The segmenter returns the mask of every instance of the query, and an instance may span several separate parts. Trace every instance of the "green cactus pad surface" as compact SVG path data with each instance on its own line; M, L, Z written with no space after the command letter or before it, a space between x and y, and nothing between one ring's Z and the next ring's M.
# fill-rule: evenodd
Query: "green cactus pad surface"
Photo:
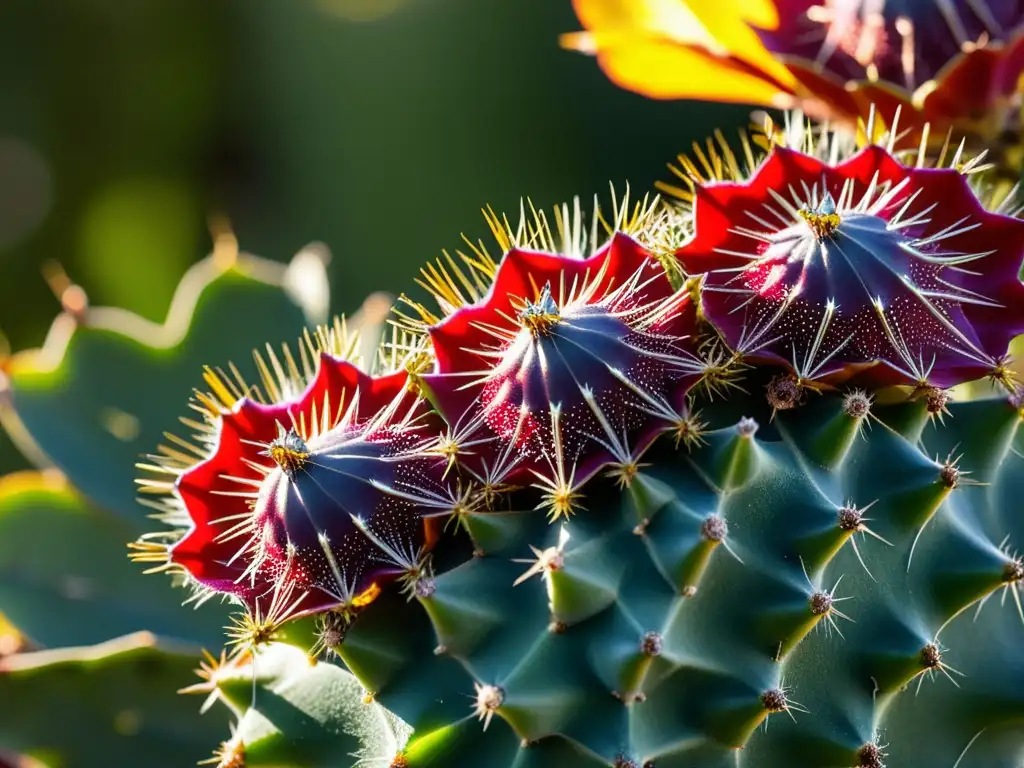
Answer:
M588 484L580 513L553 527L526 502L501 513L503 538L475 545L476 556L432 578L412 602L384 598L359 616L339 650L346 664L379 701L416 729L402 756L408 766L583 766L872 768L876 766L1016 766L1024 746L1024 699L1019 648L1024 635L1019 589L1024 572L1011 544L1024 538L1020 506L1024 480L1020 415L1004 398L951 405L941 423L919 403L873 407L861 416L842 395L824 395L795 410L772 414L763 398L736 396L701 413L710 426L698 448L676 450L668 439L644 455L642 470L622 492L608 480Z
M408 737L410 729L380 705L366 699L366 692L351 674L330 663L318 663L297 647L283 643L273 643L240 662L224 665L208 676L207 682L193 687L191 692L208 693L230 708L239 718L233 738L221 747L222 754L233 750L244 755L245 766L294 766L298 768L332 768L343 765L387 765Z
M0 659L0 747L36 758L45 765L66 768L108 768L113 765L143 765L158 768L183 768L208 756L210 747L228 727L227 711L217 710L200 719L196 700L175 693L194 678L195 650L162 642L149 633L137 633L94 646L18 654Z
M95 509L55 470L40 473L27 471L0 478L0 611L30 642L47 647L92 644L137 631L150 630L167 637L219 647L227 612L219 600L195 610L181 607L188 594L162 580L137 578L137 571L125 557L125 545L136 529L122 519Z
M42 348L17 354L7 362L8 406L3 405L4 374L0 372L0 414L9 433L31 458L41 452L98 504L136 522L144 511L136 501L135 464L160 441L165 431L179 431L183 403L202 382L203 366L211 361L226 366L230 361L251 376L253 350L292 341L305 328L325 321L328 309L324 263L310 253L303 253L288 266L243 254L227 260L214 255L192 267L179 285L164 325L157 325L118 308L85 308L79 316L66 311L57 318Z

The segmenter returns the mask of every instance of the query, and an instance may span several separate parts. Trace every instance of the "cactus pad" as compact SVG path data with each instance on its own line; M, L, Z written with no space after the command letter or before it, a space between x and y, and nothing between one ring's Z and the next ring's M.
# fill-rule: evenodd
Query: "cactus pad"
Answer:
M196 649L167 643L148 633L135 633L98 645L18 654L0 658L0 749L10 749L65 768L105 768L113 760L162 768L178 768L195 763L209 754L209 746L228 726L227 711L214 711L201 719L197 717L195 702L175 693L192 680ZM51 712L59 722L42 716Z
M596 480L588 486L587 512L553 529L524 512L516 516L521 528L501 547L434 577L432 594L418 599L426 618L415 642L390 628L415 626L415 607L396 601L375 605L349 630L340 655L376 698L417 729L405 753L410 765L529 764L696 766L862 766L876 748L891 766L937 764L966 750L962 766L999 765L1006 743L971 741L981 730L1021 723L1024 702L1009 680L1020 679L1011 649L1024 632L1020 607L1021 563L1012 546L1024 535L1007 501L1015 491L1021 415L1003 399L952 406L942 426L919 403L850 414L846 397L828 394L794 412L773 414L763 398L731 403L744 417L703 413L717 427L702 435L706 445L688 452L660 442L644 458L648 465L622 494ZM981 423L992 443L955 466L946 458L955 443L964 449ZM916 730L929 720L944 738L922 744ZM993 672L983 659L1003 658L1005 678ZM829 426L829 435L807 428L807 422ZM900 434L885 422L914 425Z
M193 267L179 285L165 323L158 325L118 308L88 306L63 313L56 319L42 348L16 353L0 368L0 415L9 433L32 458L40 454L66 473L92 501L137 523L141 518L133 467L141 457L151 452L166 431L177 431L183 402L202 381L203 365L210 361L224 366L233 361L245 372L253 350L293 339L305 327L327 321L321 293L327 281L322 263L301 253L289 267L252 256L218 252ZM314 291L303 290L312 283Z
M301 649L285 643L273 643L261 649L258 654L230 660L208 658L200 671L203 681L189 687L182 692L205 696L205 709L219 703L240 717L231 737L216 751L220 764L231 765L233 760L247 768L289 766L297 768L331 768L342 765L389 765L392 757L408 738L409 728L378 704L373 703L355 678L335 665L312 663Z
M0 612L32 646L53 647L87 645L146 629L177 640L212 645L222 637L222 628L228 614L223 606L210 606L201 612L181 609L184 593L156 580L138 578L137 570L123 560L124 545L137 531L122 518L97 509L79 494L58 471L20 472L0 478Z

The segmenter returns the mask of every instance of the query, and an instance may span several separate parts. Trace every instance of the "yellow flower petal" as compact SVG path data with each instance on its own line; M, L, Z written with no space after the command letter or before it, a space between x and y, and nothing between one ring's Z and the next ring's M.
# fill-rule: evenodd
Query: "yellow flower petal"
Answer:
M783 84L794 86L795 82L785 66L776 60L775 56L765 48L753 27L760 27L764 29L776 29L779 21L774 3L769 0L653 0L659 3L685 4L699 24L723 47L733 55L753 65ZM650 0L633 0L633 2L653 2Z
M592 53L600 51L599 41L613 39L616 48L622 47L623 36L633 39L637 45L653 45L661 49L671 42L704 49L711 55L721 57L733 56L750 64L787 88L793 88L796 84L792 74L763 46L750 24L770 29L779 25L776 10L771 0L573 0L573 5L580 22L590 34L563 36L562 43L565 47ZM652 88L662 89L661 84L670 74L651 72ZM743 101L739 97L729 94L726 100ZM616 57L624 55L621 51L616 51Z
M739 60L715 56L697 47L681 45L674 41L620 33L616 34L591 34L589 42L594 45L599 64L610 79L619 86L657 99L689 99L748 104L784 108L788 105L789 94Z
M706 0L688 0L695 13L702 18L708 16L737 17L752 25L765 29L777 29L779 24L778 10L774 2L770 0L717 0L713 2Z
M715 53L724 55L729 53L702 24L683 0L573 0L573 5L583 27L596 34L615 33L630 33L639 36L643 34L701 46Z

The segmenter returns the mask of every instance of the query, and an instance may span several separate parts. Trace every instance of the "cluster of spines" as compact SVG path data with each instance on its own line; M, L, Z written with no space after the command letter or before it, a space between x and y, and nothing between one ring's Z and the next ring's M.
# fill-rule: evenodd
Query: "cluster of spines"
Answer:
M538 337L547 336L569 307L599 308L610 318L625 322L635 343L663 346L663 354L647 349L649 357L691 377L698 385L728 377L734 361L705 359L688 348L697 338L688 333L667 335L656 326L665 318L678 313L688 297L667 265L676 263L661 246L668 217L658 198L631 204L627 193L606 218L596 204L591 226L585 226L580 203L555 208L554 227L542 211L524 207L518 226L490 212L486 214L507 266L509 253L525 253L524 260L545 259L570 271L572 276L552 274L545 284L525 266L526 279L535 283L524 295L510 295L510 308L495 313L495 323L472 322L484 342L476 350L481 359L495 359L515 341L518 328ZM610 392L578 382L568 402L557 398L511 415L503 436L487 433L488 408L467 407L459 411L439 407L449 425L438 446L454 465L458 461L487 502L525 483L539 485L544 492L543 505L555 519L575 511L580 488L593 471L575 471L582 463L566 442L584 439L600 445L609 458L605 465L625 483L635 473L637 448L602 411L602 401ZM471 254L445 255L444 261L425 269L422 285L434 293L445 319L486 301L498 277L498 262L481 244L471 244ZM678 403L669 403L661 393L649 391L626 371L607 365L606 376L617 378L640 420L662 420L687 442L699 438L698 420ZM613 247L619 237L624 248L644 249L649 264L614 276L600 254ZM424 393L436 402L438 390L460 391L473 385L471 371L446 371L442 369L420 377L428 385ZM400 316L399 324L412 332L437 332L446 322L431 310L404 297L416 317ZM527 430L546 434L535 462L524 461L520 439L528 441ZM593 422L584 437L570 412L572 403L579 405ZM482 364L475 384L501 381L493 369ZM667 289L655 288L656 300L635 298L649 292L652 281L663 281ZM592 270L572 270L588 260L595 262ZM466 376L465 387L456 386L458 376Z
M171 571L184 575L181 568L169 561L169 549L181 536L189 521L181 505L173 496L175 481L183 473L209 457L219 429L218 419L232 410L239 401L248 398L257 403L268 405L290 399L315 377L318 367L316 361L322 353L357 363L358 335L349 333L344 317L339 316L332 325L305 332L299 347L299 365L289 346L283 344L280 358L275 349L268 344L265 353L259 350L253 351L253 359L259 374L259 384L249 383L234 363L227 363L227 369L207 367L202 374L207 390L196 389L188 406L192 414L179 420L190 432L190 437L183 437L173 432L164 432L165 443L136 467L144 474L138 480L141 504L156 511L155 519L171 526L169 530L149 534L133 545L132 560L154 564L153 572ZM312 419L309 427L318 429L322 421ZM331 420L331 409L323 408L323 415ZM209 591L200 590L204 599L214 596ZM308 437L307 429L301 429L302 435Z
M675 241L677 258L694 274L703 312L739 356L789 367L801 391L826 386L856 370L856 359L876 359L875 369L861 372L878 386L906 383L923 390L967 380L981 372L1012 393L1016 386L1005 347L1019 329L1020 288L1015 278L1019 247L1012 230L1019 212L1015 186L1006 196L988 183L983 155L967 155L963 141L951 152L950 136L935 157L924 140L914 149L897 150L899 111L889 129L871 112L858 137L793 120L781 131L769 120L749 138L741 136L749 160L743 169L722 136L672 171L688 181L688 188L665 187L680 200L678 219L696 221L681 229L686 237ZM980 219L995 215L1004 223L987 227L993 236L965 250L964 240L973 240L987 228ZM769 146L768 160L751 164L751 144ZM847 249L873 254L877 262L854 265ZM1001 336L994 338L990 314L1000 309ZM945 192L927 195L927 184L942 184ZM939 203L946 206L941 223L934 221ZM790 176L788 186L775 177L785 169ZM822 169L815 180L811 165Z
M146 476L139 480L143 503L153 508L166 529L145 535L131 545L133 559L152 566L148 572L169 571L191 588L189 602L201 603L223 594L247 595L244 607L227 630L231 644L243 651L275 640L281 627L305 611L311 587L307 576L311 558L289 539L275 558L282 561L265 574L258 573L268 561L266 536L270 534L256 516L261 504L266 508L268 476L280 469L285 487L300 481L314 468L331 469L316 462L311 445L345 433L385 445L382 461L391 466L429 467L435 447L435 424L415 393L415 373L421 366L423 347L398 328L373 367L377 375L369 378L354 368L359 344L340 317L334 324L303 335L298 359L285 344L279 356L273 348L254 354L260 385L247 384L236 366L204 371L208 391L196 391L191 407L200 417L181 419L194 433L192 441L167 433L167 444L140 466ZM221 473L214 479L226 487L209 490L210 496L243 501L244 511L202 522L221 527L213 542L220 546L242 542L225 566L237 559L246 566L231 585L211 585L175 558L174 551L196 526L178 489L184 478L214 456L226 420L251 426L253 418L266 421L272 412L276 431L256 440L241 438L240 445L252 455L235 462L248 476ZM373 547L371 556L405 584L429 569L432 518L446 516L464 501L441 477L422 486L399 479L390 485L370 476L364 480L369 491L414 508L427 530L426 541L409 538L396 528L397 538L360 515L358 503L347 513L344 500L338 499L339 525L347 524ZM359 577L345 568L325 529L318 536L320 560L335 588L320 587L336 598L333 610L348 620L380 594L381 585L374 580L359 586ZM367 415L360 415L360 388L365 383L382 391ZM331 378L340 375L355 376L356 385L346 388Z

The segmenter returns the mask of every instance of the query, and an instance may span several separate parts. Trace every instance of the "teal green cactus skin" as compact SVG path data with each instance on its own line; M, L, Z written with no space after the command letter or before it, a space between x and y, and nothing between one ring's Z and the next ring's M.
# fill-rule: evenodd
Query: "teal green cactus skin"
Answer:
M208 757L210 747L228 728L228 711L215 709L202 718L197 716L196 700L178 695L176 691L194 679L195 648L167 643L148 633L137 633L99 645L19 654L0 659L0 749L18 752L62 768L108 768L112 765L144 765L156 768L181 768Z
M181 609L188 594L156 579L137 579L137 570L124 558L124 546L137 530L120 518L95 508L58 473L23 472L0 479L0 612L34 645L49 647L88 645L133 632L147 630L183 641L219 647L228 610L219 600L201 610Z
M941 424L918 403L872 407L870 416L849 416L843 395L824 395L802 408L773 415L758 397L736 397L701 414L715 426L700 448L676 450L668 440L644 456L645 469L623 493L611 484L589 485L583 511L563 524L568 537L557 555L562 528L531 511L503 517L504 540L432 579L411 605L397 598L373 604L352 627L339 651L345 663L377 699L416 729L403 754L411 766L544 766L561 764L605 766L805 766L817 768L871 766L870 744L878 744L887 766L958 764L958 768L1016 765L1024 745L1024 699L1019 649L1024 627L1019 608L1020 562L1009 547L1024 536L1018 501L1024 488L1020 414L1002 398L951 405ZM500 707L473 713L474 684L500 687ZM514 584L530 566L531 546L542 552L540 572ZM946 457L964 454L951 473Z
M366 693L355 677L335 665L312 661L306 653L294 645L276 642L262 648L254 657L218 667L205 683L194 686L190 692L206 694L228 708L239 720L232 739L222 745L221 754L244 753L244 765L250 767L333 768L340 765L387 765L395 753L407 740L411 729L378 704L365 700Z
M0 372L0 416L12 439L19 441L27 455L50 461L72 478L81 491L99 505L138 523L145 510L137 503L136 464L160 442L165 431L178 431L183 403L202 382L202 367L210 361L226 366L231 361L243 372L252 373L252 351L294 339L303 329L326 321L325 276L323 264L309 254L297 256L289 271L282 265L243 254L228 264L214 255L193 267L176 292L166 323L159 326L118 308L88 308L84 324L65 312L55 323L42 350L16 354L8 364L7 393L3 393L5 377Z

